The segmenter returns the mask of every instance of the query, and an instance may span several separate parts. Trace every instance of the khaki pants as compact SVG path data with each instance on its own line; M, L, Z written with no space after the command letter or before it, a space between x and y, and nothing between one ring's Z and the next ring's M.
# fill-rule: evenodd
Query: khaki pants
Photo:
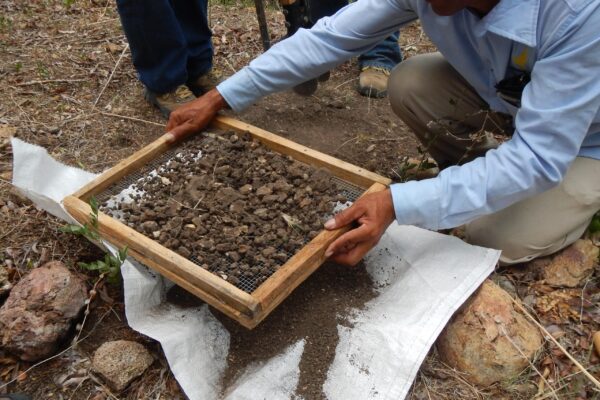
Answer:
M473 89L445 60L439 53L413 56L397 66L392 72L388 86L388 93L392 109L414 132L425 148L442 168L450 165L463 163L482 155L499 144L490 133L510 133L512 121L509 117L487 111L488 106ZM571 244L582 235L594 215L600 208L600 161L587 158L577 157L561 184L552 189L469 223L466 227L467 241L473 244L502 250L501 263L510 264L525 262L541 256L549 255Z

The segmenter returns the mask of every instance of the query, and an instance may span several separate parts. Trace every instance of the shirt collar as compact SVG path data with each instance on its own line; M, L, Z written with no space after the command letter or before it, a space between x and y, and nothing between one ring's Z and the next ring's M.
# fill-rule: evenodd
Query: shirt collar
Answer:
M540 6L540 0L500 0L498 4L484 17L478 23L476 29L482 33L485 31L489 31L530 47L535 47L536 45L538 15Z

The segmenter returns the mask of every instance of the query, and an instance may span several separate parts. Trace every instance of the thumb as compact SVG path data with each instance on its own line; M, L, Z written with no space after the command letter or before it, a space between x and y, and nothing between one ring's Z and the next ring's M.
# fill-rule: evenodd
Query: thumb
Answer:
M358 219L364 214L363 208L361 207L359 203L355 203L350 207L342 211L329 220L324 224L325 228L329 230L338 229L349 224Z

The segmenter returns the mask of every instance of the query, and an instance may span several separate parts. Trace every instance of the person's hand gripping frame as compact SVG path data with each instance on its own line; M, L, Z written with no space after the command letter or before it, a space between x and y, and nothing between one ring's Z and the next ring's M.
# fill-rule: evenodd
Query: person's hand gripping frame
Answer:
M350 230L342 235L327 248L325 255L333 261L343 265L354 266L377 244L385 231L395 218L395 214L390 189L384 191L368 194L360 198L350 207L344 210L325 223L325 228L329 230L339 229L347 225L356 224L356 228Z

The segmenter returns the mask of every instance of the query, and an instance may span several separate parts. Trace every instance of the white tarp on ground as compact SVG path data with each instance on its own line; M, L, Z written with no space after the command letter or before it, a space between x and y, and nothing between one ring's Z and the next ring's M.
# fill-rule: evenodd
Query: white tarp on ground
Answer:
M352 316L352 328L339 326L340 340L323 389L329 400L401 399L406 396L420 365L437 336L454 312L493 270L499 257L499 251L467 245L459 239L412 227L392 225L366 260L368 271L379 288L379 295L369 302L363 310ZM230 334L211 313L206 305L195 308L182 308L165 302L165 294L171 283L135 262L125 262L122 268L127 321L132 328L160 342L174 375L190 400L216 400L222 391L218 384L226 366ZM13 138L13 183L41 208L63 219L69 218L60 205L61 200L94 178L94 174L58 163L41 148ZM299 365L304 347L302 339L281 354L262 364L250 366L232 387L225 390L228 399L292 399L299 377Z

